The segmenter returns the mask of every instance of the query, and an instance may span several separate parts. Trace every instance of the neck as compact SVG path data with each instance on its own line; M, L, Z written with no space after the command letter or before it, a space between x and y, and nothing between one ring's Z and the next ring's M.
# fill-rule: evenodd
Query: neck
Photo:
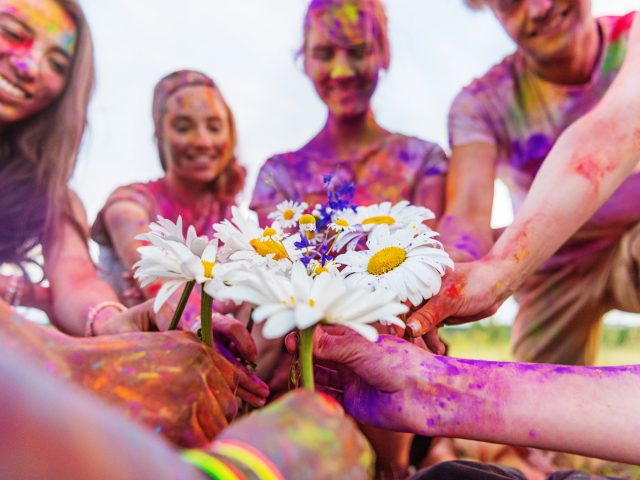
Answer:
M536 59L532 57L527 57L527 62L536 75L543 79L557 84L576 85L583 84L589 81L599 57L601 44L598 23L593 19L573 40L570 47L564 52L551 59Z
M209 198L211 194L207 184L189 181L185 179L180 178L168 172L164 179L166 185L172 197L179 201L179 203L194 209L197 209L203 205Z
M370 109L361 116L346 119L337 117L329 114L326 122L322 130L316 137L312 143L315 143L329 154L339 157L347 156L352 153L379 140L389 133L377 123L373 113Z

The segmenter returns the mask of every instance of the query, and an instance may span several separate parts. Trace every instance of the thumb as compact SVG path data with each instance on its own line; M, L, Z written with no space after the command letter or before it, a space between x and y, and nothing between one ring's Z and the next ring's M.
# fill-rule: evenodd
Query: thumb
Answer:
M429 300L426 304L411 315L406 323L409 332L412 337L418 337L423 335L430 330L443 322L446 318L450 316L450 301L445 297L437 295Z
M313 345L314 343L314 356L319 360L348 365L354 358L362 342L368 343L368 341L359 335L355 335L333 334L323 329L318 328L314 334Z

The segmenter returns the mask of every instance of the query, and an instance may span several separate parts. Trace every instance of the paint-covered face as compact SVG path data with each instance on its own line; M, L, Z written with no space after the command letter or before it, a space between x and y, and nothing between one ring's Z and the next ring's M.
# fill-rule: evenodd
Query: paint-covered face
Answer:
M0 0L0 124L5 124L21 120L43 109L61 94L67 82L75 52L76 35L77 31L74 21L55 0Z
M592 26L591 0L487 0L496 17L510 37L526 52L537 60L542 61L552 60L572 49L577 33Z
M305 70L321 99L327 106L331 114L339 118L351 118L361 116L368 111L371 98L377 85L379 72L382 64L380 50L373 34L372 20L369 15L363 15L352 4L339 7L329 7L311 16L304 51L304 60Z
M218 91L210 86L197 85L182 88L168 98L165 108L165 114L162 121L163 143L164 143L167 173L191 181L207 183L215 180L228 164L231 158L231 135L230 121L225 104Z

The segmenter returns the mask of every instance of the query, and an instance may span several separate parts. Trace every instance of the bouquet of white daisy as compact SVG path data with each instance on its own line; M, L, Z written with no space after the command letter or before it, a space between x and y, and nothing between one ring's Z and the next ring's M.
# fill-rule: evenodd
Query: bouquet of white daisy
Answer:
M423 223L435 217L430 210L404 202L359 206L353 203L354 187L349 183L330 190L331 177L324 178L328 191L328 202L310 207L306 203L289 200L282 202L269 217L271 224L262 226L250 216L234 207L231 218L214 225L214 238L198 237L191 226L184 237L181 219L175 224L162 218L152 225L150 232L139 237L151 245L139 248L141 255L135 275L145 285L160 278L166 280L156 299L156 309L184 284L172 328L176 326L188 297L197 282L202 287L202 340L211 345L211 298L251 304L254 308L251 319L264 325L262 333L267 338L279 338L296 329L300 330L300 357L303 385L313 389L312 337L317 324L341 325L352 329L374 342L378 334L372 323L394 324L404 328L404 323L400 317L408 311L407 301L416 306L440 291L441 278L453 263L436 238L437 234Z

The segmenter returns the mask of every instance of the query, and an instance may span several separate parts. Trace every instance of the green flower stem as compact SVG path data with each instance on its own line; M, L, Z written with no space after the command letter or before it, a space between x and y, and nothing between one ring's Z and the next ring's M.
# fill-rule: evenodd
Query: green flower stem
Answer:
M184 311L186 304L195 284L195 281L191 281L186 283L180 299L173 316L168 330L173 330L177 329L178 324L181 317Z
M201 293L201 334L202 342L211 347L213 346L212 329L212 305L213 299L204 290L204 283Z
M313 336L315 328L315 325L311 327L300 331L300 339L299 350L301 367L302 383L303 388L313 391L315 390L313 367Z

